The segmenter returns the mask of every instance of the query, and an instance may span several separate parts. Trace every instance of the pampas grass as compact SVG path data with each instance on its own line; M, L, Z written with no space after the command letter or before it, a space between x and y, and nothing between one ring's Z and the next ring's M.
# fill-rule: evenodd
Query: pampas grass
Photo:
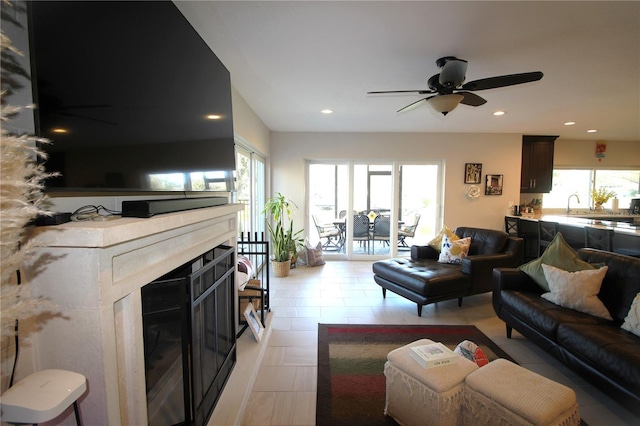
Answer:
M39 157L44 159L44 155L37 147L37 143L46 143L46 141L30 135L16 135L6 130L6 124L21 108L6 104L6 97L10 88L5 89L7 69L3 69L3 89L0 93L1 114L0 129L0 250L0 316L2 337L13 334L15 321L30 317L43 302L30 296L28 283L18 284L19 271L30 252L31 244L26 237L28 226L38 215L49 214L44 207L43 181L49 176L36 161ZM20 53L13 47L9 38L2 34L0 38L0 45L3 64L18 62L7 59Z

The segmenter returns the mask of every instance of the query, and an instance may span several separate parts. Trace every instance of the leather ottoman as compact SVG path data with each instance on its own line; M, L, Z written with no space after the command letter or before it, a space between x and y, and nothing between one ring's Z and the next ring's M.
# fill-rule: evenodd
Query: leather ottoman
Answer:
M421 312L421 306L430 303L464 297L468 294L471 283L471 277L463 273L458 265L407 259L403 258L395 258L375 262L373 265L374 279L383 288L383 292L388 289L418 304L419 316Z

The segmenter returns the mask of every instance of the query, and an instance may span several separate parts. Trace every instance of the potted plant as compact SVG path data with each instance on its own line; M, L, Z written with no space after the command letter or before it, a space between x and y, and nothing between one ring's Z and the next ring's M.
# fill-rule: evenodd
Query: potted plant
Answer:
M293 209L297 209L297 205L292 201L283 196L280 192L277 196L269 199L265 204L263 212L271 219L267 224L270 236L272 247L272 259L274 276L280 277L284 277L288 275L291 264L292 255L297 254L297 248L301 245L302 240L299 236L303 230L294 231L291 213Z
M611 198L615 197L616 193L612 191L608 191L606 188L602 187L601 188L592 190L591 195L593 201L595 205L595 210L602 210L605 203Z

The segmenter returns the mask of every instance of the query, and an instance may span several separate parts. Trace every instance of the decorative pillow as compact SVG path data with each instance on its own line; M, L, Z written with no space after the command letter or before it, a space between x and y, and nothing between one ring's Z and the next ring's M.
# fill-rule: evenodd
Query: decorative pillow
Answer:
M476 344L468 340L465 340L457 345L453 352L464 357L475 363L480 367L488 364L489 362L486 355L482 349Z
M246 274L250 276L254 275L253 274L253 267L252 263L249 258L246 257L242 255L238 255L238 271Z
M550 301L555 304L609 320L613 320L607 309L602 302L597 296L608 268L607 266L594 270L585 270L573 272L569 272L543 263L542 268L546 279L549 284L550 292L542 294L543 298Z
M546 291L550 291L549 285L545 277L542 267L542 263L570 272L585 270L592 270L596 268L588 263L581 260L577 254L565 241L561 233L557 233L553 240L543 253L541 257L518 267L528 275L541 287Z
M640 337L640 293L638 293L634 299L631 305L629 312L626 317L623 324L622 324L621 328L634 334Z
M252 279L254 275L253 270L253 266L249 258L239 255L237 260L238 262L237 267L238 273L237 284L240 291L244 290L245 287L250 279Z
M447 235L442 236L442 245L439 257L438 262L442 263L459 264L463 258L467 257L470 245L471 245L471 237L451 241Z
M454 241L459 240L459 237L450 229L445 225L444 225L437 235L427 244L438 252L442 251L441 250L442 244L442 239L444 235L449 237L450 241Z

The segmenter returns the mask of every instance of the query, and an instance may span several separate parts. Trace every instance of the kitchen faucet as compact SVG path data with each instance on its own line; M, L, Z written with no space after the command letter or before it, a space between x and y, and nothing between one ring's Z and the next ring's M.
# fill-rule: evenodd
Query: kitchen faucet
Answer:
M567 207L566 214L569 215L570 213L570 202L571 198L575 196L576 199L579 204L580 202L580 201L579 197L577 193L576 193L569 195L567 202Z

